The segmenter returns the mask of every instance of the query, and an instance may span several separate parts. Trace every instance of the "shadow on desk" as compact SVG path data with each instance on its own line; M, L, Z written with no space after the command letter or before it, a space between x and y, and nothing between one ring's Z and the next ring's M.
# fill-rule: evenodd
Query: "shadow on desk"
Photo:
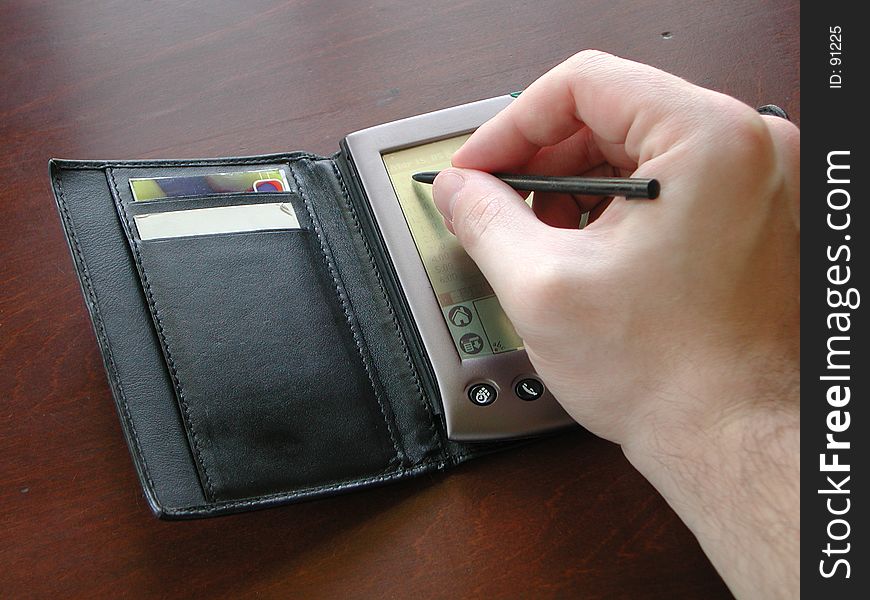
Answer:
M256 595L291 597L361 598L382 597L575 597L651 597L674 590L674 579L684 577L686 596L729 597L726 589L673 513L625 461L619 448L579 430L464 465L451 472L426 475L412 480L323 500L232 516L189 522L164 522L153 519L141 498L132 524L123 527L138 538L126 544L130 568L138 569L137 581L158 596L176 597L192 593L234 597ZM517 580L526 582L524 589L516 589Z

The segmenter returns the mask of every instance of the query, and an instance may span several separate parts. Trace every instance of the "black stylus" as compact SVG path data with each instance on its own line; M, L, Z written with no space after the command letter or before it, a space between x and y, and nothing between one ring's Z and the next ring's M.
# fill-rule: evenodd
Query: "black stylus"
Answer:
M595 178L571 176L567 177L532 175L492 174L516 190L539 192L550 192L586 195L621 196L626 198L647 199L656 199L660 192L660 185L657 179L633 178ZM412 178L417 182L431 184L440 171L427 171L413 174Z

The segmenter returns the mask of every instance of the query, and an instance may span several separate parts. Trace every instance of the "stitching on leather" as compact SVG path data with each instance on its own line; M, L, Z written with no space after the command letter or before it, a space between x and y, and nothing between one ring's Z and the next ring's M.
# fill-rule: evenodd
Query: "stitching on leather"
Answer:
M366 373L379 406L388 434L396 455L396 459L401 462L401 453L399 445L387 415L383 400L378 390L370 364L366 357L360 333L353 322L348 304L339 282L336 270L327 252L318 222L315 218L307 194L300 184L295 171L289 168L291 175L308 212L314 231L317 236L321 252L325 261L338 298L341 303L345 317L352 334Z
M190 432L195 458L201 469L205 482L209 499L214 499L214 486L202 457L198 433L194 425L177 369L172 356L168 341L165 335L163 326L139 250L139 243L132 234L132 229L126 207L120 200L120 196L113 168L107 168L114 194L113 198L124 220L127 230L127 234L133 248L135 260L139 268L147 302L153 314L157 332L163 346L172 379L175 385L184 418Z
M280 154L249 158L229 159L224 158L191 160L187 159L177 160L167 159L150 161L146 160L122 162L118 161L96 161L66 162L61 160L58 162L64 162L63 169L72 170L98 170L110 168L145 168L168 167L199 166L213 166L239 164L266 164L282 162L291 163L309 159L322 159L323 157L313 154L304 153L300 154Z
M279 493L259 496L242 500L229 501L207 505L188 507L181 509L170 509L165 512L171 515L200 514L209 514L235 508L239 508L260 505L272 500L278 501L304 498L322 492L338 491L371 483L385 482L428 470L433 464L442 470L446 464L443 460L426 460L410 468L400 468L393 472L361 479L353 479L338 483L332 483L287 493Z
M58 194L59 203L65 224L75 252L81 275L81 279L84 283L96 325L97 334L108 361L112 381L118 390L123 418L132 435L134 451L137 461L141 466L141 470L144 475L151 493L155 495L155 486L142 450L140 440L130 413L125 391L121 382L101 314L97 299L77 236L75 232L66 202L64 190L59 175L55 175L54 181Z
M340 184L345 203L349 210L358 234L363 243L371 269L377 280L381 297L388 311L404 356L405 361L408 366L418 394L417 399L423 407L428 417L428 428L433 440L438 438L434 423L434 417L424 393L406 343L403 336L394 310L390 302L380 273L378 269L372 252L364 234L356 211L350 200L349 193L344 181L334 161L329 159L331 168Z

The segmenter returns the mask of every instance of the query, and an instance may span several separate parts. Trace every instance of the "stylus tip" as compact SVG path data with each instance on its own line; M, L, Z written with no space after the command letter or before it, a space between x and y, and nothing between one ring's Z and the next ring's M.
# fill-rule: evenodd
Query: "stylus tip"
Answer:
M432 184L437 175L438 175L439 171L428 171L424 172L420 172L412 174L412 179L415 181L428 184Z

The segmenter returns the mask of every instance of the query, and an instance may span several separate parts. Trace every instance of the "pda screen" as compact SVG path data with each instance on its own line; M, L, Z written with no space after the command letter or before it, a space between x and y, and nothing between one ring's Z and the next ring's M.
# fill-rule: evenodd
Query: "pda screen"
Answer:
M448 231L432 199L431 186L414 181L411 176L415 172L439 170L449 167L452 155L471 134L468 134L383 154L382 158L409 228L455 345L462 359L469 359L521 349L524 344L505 314L487 281L453 235Z

